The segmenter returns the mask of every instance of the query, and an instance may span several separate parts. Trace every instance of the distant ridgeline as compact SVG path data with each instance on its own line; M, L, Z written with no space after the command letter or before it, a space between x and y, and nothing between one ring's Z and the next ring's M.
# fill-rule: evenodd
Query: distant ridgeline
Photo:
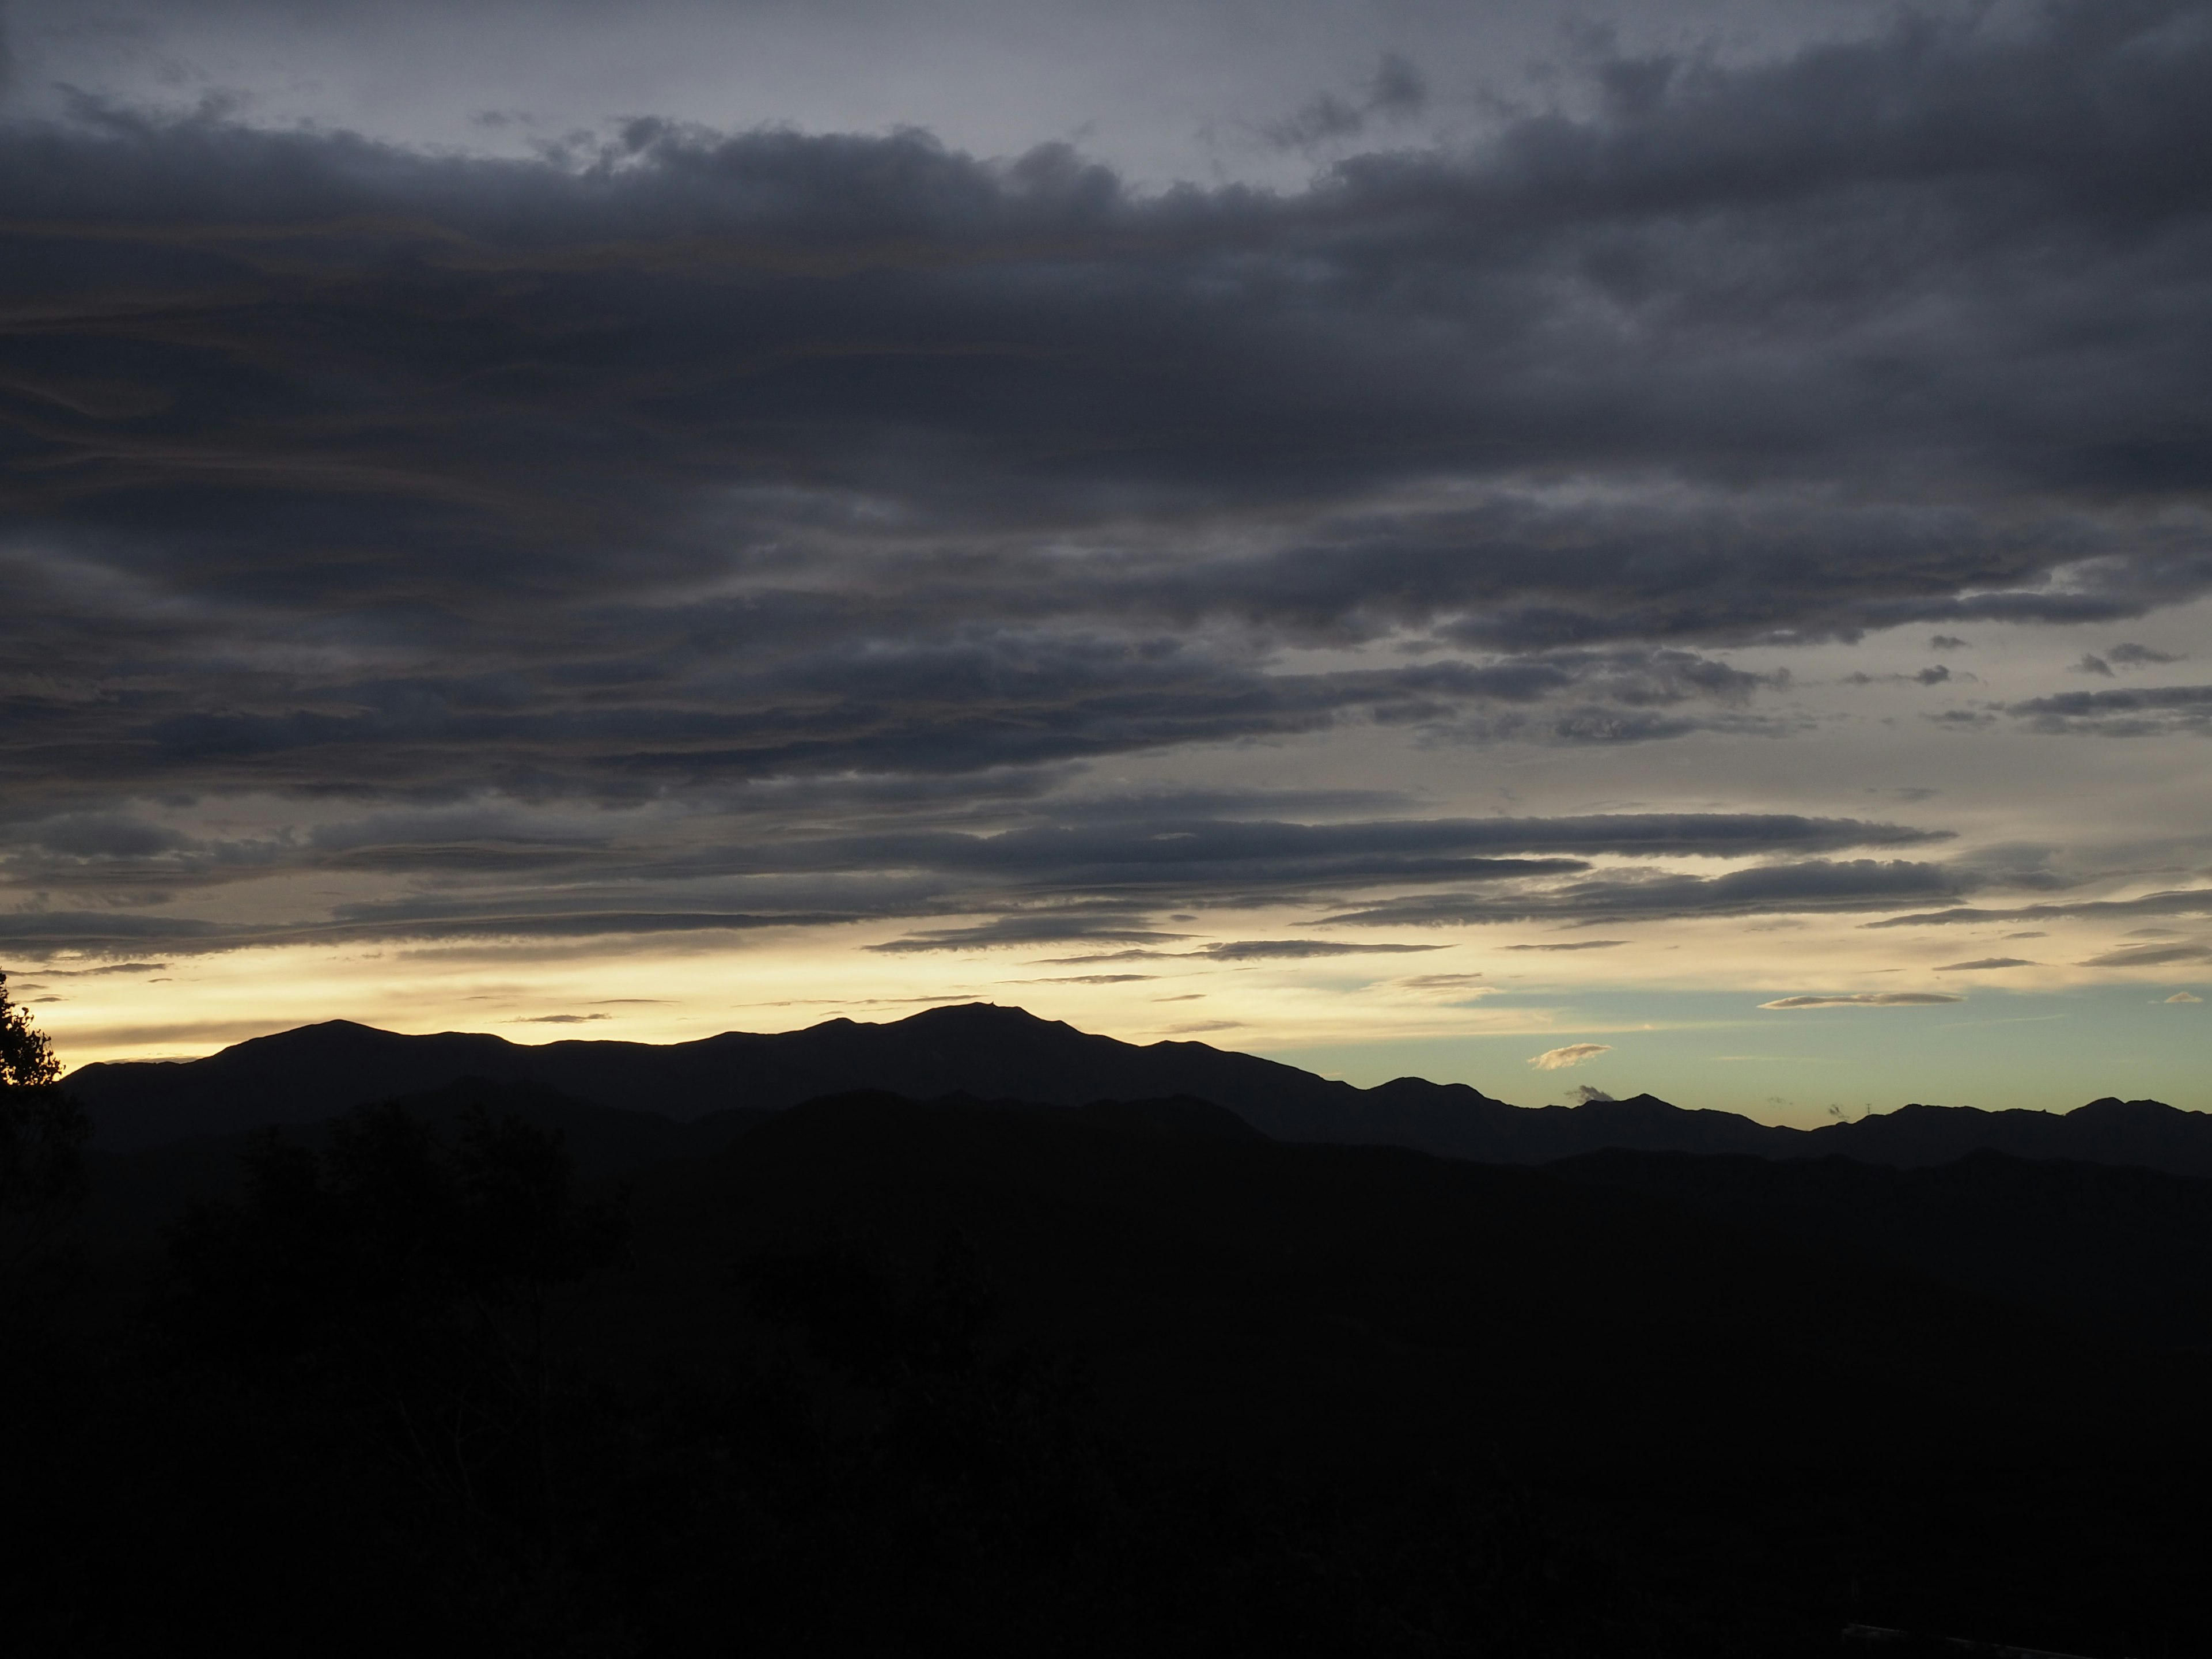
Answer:
M114 1152L283 1123L321 1121L360 1104L439 1090L468 1078L529 1085L567 1097L569 1139L596 1133L681 1147L765 1113L848 1090L881 1090L925 1101L951 1095L1057 1106L1182 1098L1216 1103L1276 1140L1395 1146L1486 1163L1535 1164L1608 1149L1801 1158L1832 1156L1908 1169L1946 1164L1977 1150L2212 1176L2212 1116L2148 1101L2098 1100L2065 1115L1920 1105L1808 1131L1762 1125L1729 1112L1683 1109L1650 1096L1526 1109L1468 1087L1406 1077L1366 1091L1263 1059L1185 1041L1137 1046L992 1004L942 1007L884 1025L837 1019L788 1034L731 1033L677 1045L574 1040L529 1047L483 1034L401 1035L339 1020L249 1041L196 1061L91 1064L66 1079L93 1114L100 1148ZM588 1108L634 1115L599 1121Z

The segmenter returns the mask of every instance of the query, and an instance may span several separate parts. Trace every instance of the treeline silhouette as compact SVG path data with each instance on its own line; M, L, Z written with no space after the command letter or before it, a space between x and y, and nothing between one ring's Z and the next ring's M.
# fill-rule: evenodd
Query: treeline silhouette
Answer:
M2100 1328L2071 1307L1948 1283L1916 1264L1916 1188L1875 1240L1852 1237L1852 1166L1834 1169L1819 1224L1760 1210L1733 1164L1528 1170L1451 1161L1399 1149L1282 1145L1188 1097L1066 1108L854 1092L728 1123L716 1142L657 1156L612 1128L572 1156L557 1096L481 1082L220 1146L172 1150L191 1177L164 1185L142 1166L135 1219L70 1199L7 1284L0 1403L10 1428L0 1610L9 1651L633 1654L1834 1654L1845 1624L1955 1633L2104 1658L2209 1652L2207 1357L2162 1327ZM9 1077L7 1122L64 1121L46 1081ZM2166 1177L2177 1239L2203 1184Z

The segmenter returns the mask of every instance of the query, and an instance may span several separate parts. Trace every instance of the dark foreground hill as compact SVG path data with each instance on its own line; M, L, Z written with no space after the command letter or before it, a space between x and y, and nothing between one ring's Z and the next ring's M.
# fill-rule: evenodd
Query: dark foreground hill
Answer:
M1613 1149L1544 1166L1570 1183L1635 1190L1670 1206L1856 1258L1882 1261L2092 1333L2157 1347L2212 1348L2212 1181L2057 1159L2029 1161L1985 1150L1939 1168L1905 1170L1834 1158L1787 1160ZM560 1137L580 1180L602 1187L718 1152L778 1114L737 1109L681 1123L652 1114L598 1107L533 1084L470 1079L387 1104L450 1135L474 1112L518 1118ZM102 1252L147 1248L198 1200L233 1199L240 1188L242 1158L264 1142L265 1128L124 1152L92 1152L88 1237ZM1189 1097L1060 1107L950 1095L932 1107L1045 1115L1151 1137L1262 1141L1257 1131L1226 1109ZM335 1120L286 1127L290 1141L313 1151L327 1147Z
M1911 1168L1948 1163L1980 1146L2020 1157L2127 1164L2212 1177L2212 1115L2179 1111L2154 1101L2102 1100L2066 1115L1923 1106L1808 1132L1759 1124L1729 1112L1685 1109L1651 1097L1526 1109L1465 1086L1405 1078L1364 1091L1270 1060L1184 1041L1133 1046L1010 1008L979 1004L936 1009L886 1025L836 1020L789 1034L732 1033L676 1045L569 1041L529 1047L477 1033L405 1036L337 1021L249 1041L198 1061L88 1065L68 1079L93 1112L102 1147L119 1152L276 1123L313 1122L360 1104L434 1090L470 1077L550 1088L598 1107L688 1121L726 1111L773 1111L834 1092L874 1088L924 1100L955 1094L1073 1107L1093 1100L1191 1097L1216 1103L1278 1140L1401 1146L1480 1162L1537 1164L1606 1148L1792 1158L1838 1156Z
M2062 1319L2097 1340L2139 1346L2193 1347L2212 1355L2212 1182L2144 1169L2019 1158L1984 1148L1938 1168L1897 1169L1836 1158L1784 1161L1607 1150L1547 1166L1551 1172L1577 1184L1636 1193L1747 1231L1780 1234L1841 1260L1885 1261L1919 1271L1947 1285Z
M512 1161L477 1175L459 1212L355 1127L317 1132L337 1161L266 1164L256 1198L136 1290L127 1260L101 1267L105 1301L0 1352L9 1420L38 1425L0 1474L10 1512L40 1523L0 1565L0 1595L19 1651L1060 1654L1831 1655L1846 1620L2096 1656L2212 1653L2205 1364L1948 1285L1850 1237L1862 1193L1844 1178L1820 1237L1742 1195L1743 1168L1819 1185L1833 1170L1711 1159L1719 1194L1644 1190L1601 1160L1561 1173L1440 1159L1399 1149L1271 1144L1191 1101L1073 1109L855 1094L764 1116L713 1152L626 1167L626 1261L568 1285ZM558 1115L558 1097L476 1085L476 1103ZM413 1119L467 1124L468 1090L433 1096ZM582 1118L616 1164L641 1152Z
M774 1113L738 1107L681 1121L660 1115L595 1105L538 1084L472 1078L380 1103L450 1136L474 1113L516 1118L559 1138L578 1179L592 1185L619 1181L653 1165L717 1152ZM337 1117L207 1135L122 1151L95 1147L86 1155L89 1178L86 1218L89 1240L102 1250L146 1247L198 1201L231 1200L240 1188L244 1161L277 1128L289 1143L319 1152L328 1146ZM1265 1137L1227 1109L1187 1096L1161 1099L1092 1102L1078 1108L1027 1106L1026 1110L1067 1113L1085 1121L1145 1135L1257 1140ZM946 1097L946 1104L981 1104L969 1096Z

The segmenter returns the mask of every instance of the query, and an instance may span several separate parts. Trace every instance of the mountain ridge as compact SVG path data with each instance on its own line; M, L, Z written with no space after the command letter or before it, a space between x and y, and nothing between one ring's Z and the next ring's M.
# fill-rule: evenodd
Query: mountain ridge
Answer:
M1682 1108L1648 1094L1570 1106L1516 1107L1466 1085L1404 1077L1364 1090L1276 1061L1186 1040L1135 1045L996 1004L942 1006L880 1025L837 1018L787 1033L726 1032L677 1045L575 1038L527 1046L488 1033L398 1034L340 1019L252 1039L197 1060L95 1062L67 1079L92 1114L100 1146L118 1152L276 1123L308 1123L374 1101L424 1093L469 1078L550 1087L592 1105L687 1122L720 1111L777 1111L824 1095L878 1089L922 1100L957 1094L1063 1107L1184 1097L1218 1105L1276 1140L1401 1146L1477 1162L1534 1165L1607 1149L1797 1158L1836 1155L1902 1168L1932 1167L1985 1148L2021 1158L2137 1165L2182 1175L2212 1176L2212 1115L2107 1096L2067 1114L1923 1105L1809 1130L1765 1125L1727 1111Z

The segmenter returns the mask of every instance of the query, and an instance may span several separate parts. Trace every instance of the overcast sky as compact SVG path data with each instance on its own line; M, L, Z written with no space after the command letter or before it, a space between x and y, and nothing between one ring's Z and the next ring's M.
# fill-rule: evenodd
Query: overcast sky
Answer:
M1920 1098L2064 1108L2108 1092L2212 1108L2202 1076L2212 963L2212 3L1893 7L1830 0L1550 9L1522 4L40 3L5 14L0 274L0 963L70 1060L192 1053L310 1019L660 1041L988 997L1136 1041L1192 1036L1370 1082L1413 1070L1534 1104L1589 1085L1805 1122Z

